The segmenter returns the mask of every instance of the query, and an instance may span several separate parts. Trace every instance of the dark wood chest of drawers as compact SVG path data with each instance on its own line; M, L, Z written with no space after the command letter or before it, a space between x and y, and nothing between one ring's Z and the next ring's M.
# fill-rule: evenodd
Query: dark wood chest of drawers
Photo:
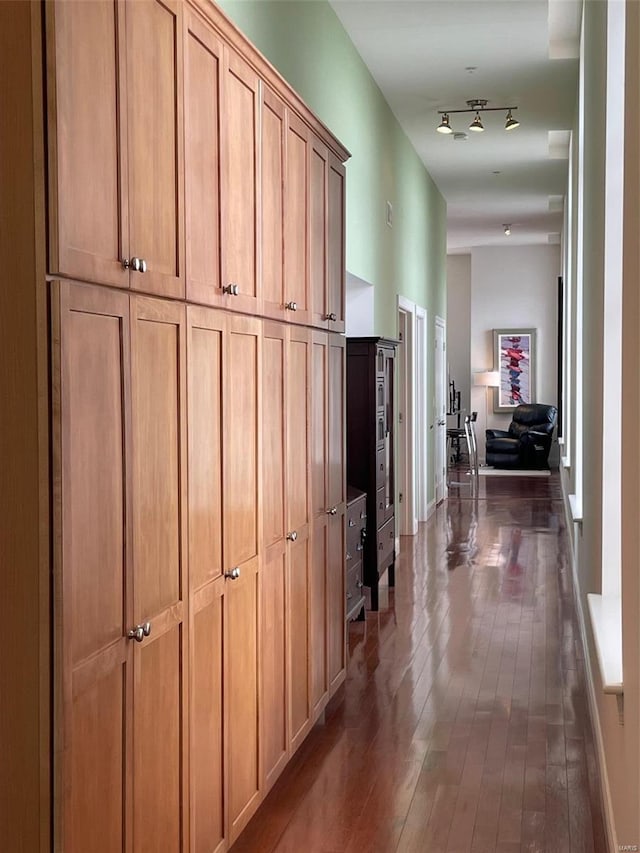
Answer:
M366 494L348 485L347 490L347 519L345 564L346 568L346 617L347 621L364 615L364 607L365 601L363 575L363 556L366 537L367 517Z
M394 426L394 370L397 341L383 338L347 338L347 482L367 494L367 523L363 559L364 584L371 589L371 609L378 610L378 586L380 577L388 570L389 586L394 584L396 522L395 517Z

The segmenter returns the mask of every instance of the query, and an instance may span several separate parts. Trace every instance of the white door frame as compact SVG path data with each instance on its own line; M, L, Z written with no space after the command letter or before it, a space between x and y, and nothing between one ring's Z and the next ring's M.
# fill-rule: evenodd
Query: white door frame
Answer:
M417 518L419 522L427 521L429 514L428 487L429 466L428 461L428 436L429 432L428 403L428 391L429 361L427 313L426 309L416 305L415 312L415 361L416 365L415 380L415 397L416 472Z
M400 345L403 349L402 357L405 368L404 372L399 370L398 395L398 429L400 438L398 460L402 498L400 509L400 535L415 535L418 530L418 524L416 502L416 477L415 379L415 318L416 304L400 295L397 297L398 313L398 338L404 324L403 340Z
M447 498L446 471L446 423L447 369L446 346L446 325L443 318L436 316L434 333L435 345L436 349L438 345L438 330L441 329L443 347L442 356L442 377L436 376L437 363L437 353L434 363L434 377L435 381L433 402L434 444L434 487L436 504ZM438 387L441 380L442 400L438 402ZM444 427L440 424L444 420Z

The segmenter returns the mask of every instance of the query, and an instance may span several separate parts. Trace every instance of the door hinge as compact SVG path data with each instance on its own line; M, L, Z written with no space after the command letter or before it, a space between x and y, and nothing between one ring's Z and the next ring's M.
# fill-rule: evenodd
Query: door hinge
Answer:
M399 423L403 423L403 416L402 412L399 412Z
M399 502L402 503L403 499L403 494L401 493L399 493Z
M399 340L402 341L403 339L403 333L401 332L399 332Z

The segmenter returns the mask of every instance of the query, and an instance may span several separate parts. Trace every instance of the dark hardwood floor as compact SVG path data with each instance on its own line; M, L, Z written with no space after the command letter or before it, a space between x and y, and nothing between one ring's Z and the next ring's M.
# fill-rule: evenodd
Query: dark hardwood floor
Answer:
M468 486L455 488L415 538L402 537L394 591L381 587L381 611L349 625L349 664L346 684L328 706L325 724L316 726L234 847L234 853L388 853L392 851L498 853L521 851L596 853L606 850L600 804L600 791L584 679L583 662L573 604L570 562L558 480L555 474L548 479L480 477L479 497L470 499Z

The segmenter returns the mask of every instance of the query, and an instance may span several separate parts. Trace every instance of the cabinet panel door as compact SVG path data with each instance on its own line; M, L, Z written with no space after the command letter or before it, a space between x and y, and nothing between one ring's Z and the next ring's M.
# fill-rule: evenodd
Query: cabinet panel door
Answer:
M125 785L128 762L128 717L131 711L132 649L125 636L132 617L130 545L127 537L129 505L129 395L128 295L85 286L53 283L54 487L56 494L58 540L54 567L59 685L57 730L64 747L59 768L62 803L61 847L72 852L90 850L111 853L132 850L128 824L130 814Z
M330 519L328 525L327 605L328 655L329 688L331 696L344 679L346 670L346 640L345 603L346 599L345 582L345 514L344 505L338 514Z
M131 272L131 288L165 296L184 297L183 120L182 50L183 38L181 17L183 5L175 0L137 0L126 5L129 200L130 234L129 244L131 255L146 260L147 273Z
M135 648L133 797L134 801L134 845L137 851L182 850L186 842L186 736L187 732L186 679L187 566L184 543L186 534L185 327L185 306L141 297L131 298L131 343L132 381L134 622L151 622L151 635Z
M311 316L309 293L308 258L309 172L309 130L293 113L288 112L286 143L285 203L284 263L285 273L285 305L295 303L295 312L290 309L296 322L309 323Z
M225 48L226 59L223 86L224 117L222 141L223 166L222 177L222 287L237 285L239 295L230 295L227 300L229 308L258 315L261 311L257 274L257 245L259 198L258 188L259 94L259 79L253 70L230 48Z
M223 312L189 306L187 310L187 344L189 471L188 497L189 503L189 560L190 588L192 593L223 574L223 537L222 528L224 512L222 441L223 437L225 402L223 398L223 376L226 318Z
M344 504L345 498L345 339L339 335L329 335L328 364L328 452L329 456L328 473L328 482L329 502L330 506L339 506Z
M284 259L283 255L284 225L284 185L285 163L285 110L283 102L268 89L264 87L262 102L262 144L261 148L262 162L262 190L261 194L262 216L262 289L264 314L281 320L285 315L284 300Z
M123 39L117 37L124 26L124 5L120 2L103 2L47 4L47 44L52 72L48 77L48 90L50 206L50 271L79 279L129 287L129 274L120 261L128 255L128 214L126 156L126 114L121 101L126 84L123 56Z
M223 705L225 664L224 597L226 582L223 576L222 526L224 507L222 444L225 404L223 397L223 370L225 355L226 318L223 312L190 306L187 310L187 336L189 501L190 655L191 849L197 853L211 853L226 846L225 783Z
M308 732L312 722L311 714L310 677L309 655L310 649L309 620L311 570L310 545L309 526L300 534L295 542L288 542L288 598L287 613L288 619L290 731L291 751L296 750Z
M260 802L259 719L259 666L260 656L259 633L259 584L258 559L254 558L244 563L238 580L227 580L225 587L225 598L227 667L225 673L225 691L226 701L228 782L227 793L229 813L229 844L234 842L253 814Z
M313 137L310 152L310 196L309 219L309 267L312 320L313 325L327 329L329 312L336 309L328 307L327 248L327 215L328 149L318 140Z
M329 519L325 516L320 516L313 523L311 580L310 589L310 668L311 698L313 714L316 719L323 709L328 698L327 629L327 573L329 554L328 531Z
M190 637L191 659L190 723L191 729L190 750L191 776L190 782L191 824L191 850L195 853L215 853L226 848L225 813L224 733L223 691L225 659L224 616L224 579L218 578L191 599L191 628Z
M327 311L335 313L337 319L329 323L330 330L343 333L345 329L345 301L346 297L345 274L346 259L345 254L345 170L344 165L331 153L329 157L328 196L328 302Z
M190 7L185 7L184 17L185 75L184 119L185 123L185 203L186 225L186 296L190 301L216 304L222 301L220 278L220 116L222 69L222 45L205 22Z
M321 332L313 332L311 366L311 509L313 518L324 518L330 507L328 491L328 472L327 468L328 456L328 413L327 409L328 377L327 373L328 363L328 334Z
M288 662L286 613L287 601L286 479L287 457L286 379L287 375L286 325L265 321L262 345L262 383L263 387L262 458L263 499L262 506L264 555L261 568L262 624L261 644L262 694L262 727L265 787L269 788L277 777L288 757L287 681Z

